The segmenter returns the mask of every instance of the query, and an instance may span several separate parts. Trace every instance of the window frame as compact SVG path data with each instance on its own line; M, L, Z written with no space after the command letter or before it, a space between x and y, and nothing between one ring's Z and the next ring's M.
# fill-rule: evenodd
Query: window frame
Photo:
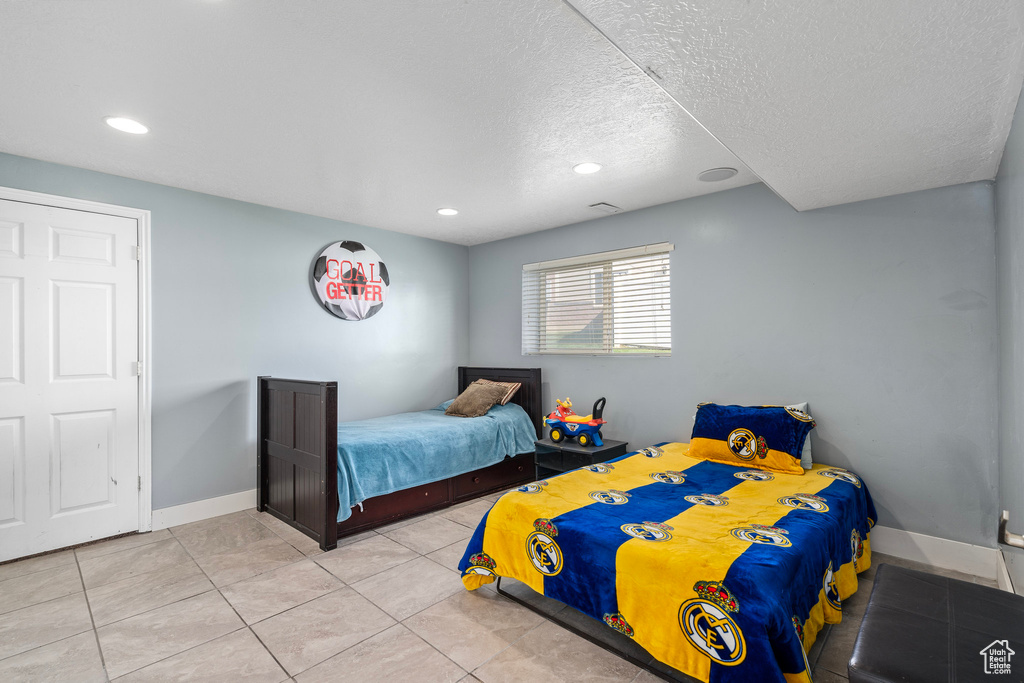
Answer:
M522 271L522 286L521 355L526 356L563 355L625 357L671 357L671 263L670 252L674 251L674 244L663 242L630 248L595 253L541 262L524 264ZM620 349L615 347L615 262L664 254L666 283L651 285L651 294L667 293L668 305L667 315L662 316L655 312L650 313L652 331L660 317L666 317L669 329L666 348L653 347L647 349L624 347ZM600 272L591 273L587 281L592 291L585 292L582 301L593 301L594 308L601 308L602 322L600 349L569 348L559 349L547 346L550 304L558 298L550 293L553 285L549 278L554 275L587 269L588 266L595 269L600 267Z

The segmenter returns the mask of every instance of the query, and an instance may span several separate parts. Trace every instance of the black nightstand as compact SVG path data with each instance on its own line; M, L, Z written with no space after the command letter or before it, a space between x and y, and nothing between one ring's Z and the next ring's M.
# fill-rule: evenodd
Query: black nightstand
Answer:
M580 446L573 441L566 441L556 444L548 438L535 441L536 465L536 476L538 480L585 466L606 461L626 454L628 442L604 439L604 446Z

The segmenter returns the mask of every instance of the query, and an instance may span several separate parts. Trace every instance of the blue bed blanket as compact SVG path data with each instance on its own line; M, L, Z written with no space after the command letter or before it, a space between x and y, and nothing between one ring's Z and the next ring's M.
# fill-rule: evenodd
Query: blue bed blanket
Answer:
M500 462L505 456L534 451L536 431L527 413L517 404L495 405L484 416L473 418L448 416L443 413L450 401L430 410L398 414L354 422L340 423L338 427L338 465L339 523L350 516L352 507L369 498L444 479Z

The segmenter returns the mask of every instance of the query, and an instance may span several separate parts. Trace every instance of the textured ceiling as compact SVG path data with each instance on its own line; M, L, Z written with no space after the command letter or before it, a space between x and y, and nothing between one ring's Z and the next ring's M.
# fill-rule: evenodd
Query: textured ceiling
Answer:
M994 177L1021 87L1024 3L1019 0L921 0L836 3L813 0L719 0L702 2L635 0L519 0L515 2L312 0L180 0L172 2L93 0L86 2L0 2L0 151L463 244L475 244L601 216L587 205L605 202L631 210L763 180L795 208L806 209ZM101 123L105 115L133 116L151 127L149 136L119 134ZM737 167L739 175L720 183L699 183L697 173L718 166ZM580 177L570 167L583 160L604 163L601 173ZM458 207L455 218L439 217L437 207Z
M250 0L151 2L132 0L92 0L88 2L0 2L0 151L463 244L474 244L598 217L588 205L604 201L629 210L756 182L756 177L570 7L556 0L519 0L515 2ZM136 137L113 131L101 121L110 114L136 118L152 128L149 135ZM720 183L699 183L697 173L719 165L740 168L738 176ZM572 164L598 160L605 170L587 177L571 172ZM440 218L434 210L452 205L461 211L455 218Z
M1022 82L1022 19L1024 4L1018 0L868 0L857 2L825 2L821 0L719 0L713 1L567 0L779 195L801 210L995 177Z

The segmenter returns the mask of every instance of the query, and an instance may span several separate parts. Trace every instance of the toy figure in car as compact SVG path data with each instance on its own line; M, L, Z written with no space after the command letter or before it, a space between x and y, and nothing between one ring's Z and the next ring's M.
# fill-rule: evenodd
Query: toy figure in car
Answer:
M607 422L601 418L606 401L604 397L598 399L594 404L592 414L585 416L579 416L572 409L572 403L568 397L564 400L556 399L557 408L544 420L550 428L549 437L553 443L559 443L566 439L570 440L575 439L580 446L604 446L600 429Z

